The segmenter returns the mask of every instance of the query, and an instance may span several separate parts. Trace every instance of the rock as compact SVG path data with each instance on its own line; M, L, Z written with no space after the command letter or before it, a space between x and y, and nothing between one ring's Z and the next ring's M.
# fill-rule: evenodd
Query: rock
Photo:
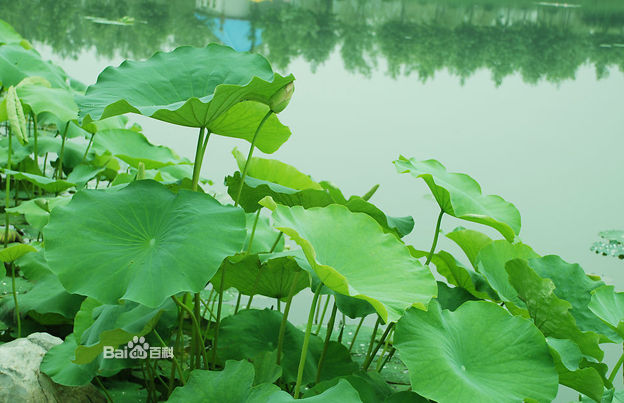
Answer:
M40 372L39 367L43 357L50 348L63 342L60 338L44 333L33 333L27 337L14 340L0 346L0 403L11 403L15 402L26 403L80 403L84 402L95 403L105 403L107 399L91 384L79 387L68 387L55 384L48 376Z

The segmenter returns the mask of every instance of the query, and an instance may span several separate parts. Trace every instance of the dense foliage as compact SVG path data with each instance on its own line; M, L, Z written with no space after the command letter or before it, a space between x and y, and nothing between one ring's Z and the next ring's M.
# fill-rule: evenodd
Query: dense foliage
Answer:
M43 59L16 31L0 20L0 118L6 133L0 141L0 161L5 192L0 307L0 335L5 342L41 330L63 337L64 342L47 352L40 369L59 384L73 386L95 382L111 401L234 402L340 401L349 402L525 402L554 400L561 384L576 390L583 401L618 402L623 392L612 387L624 357L610 368L605 363L603 343L622 344L624 336L624 294L556 255L541 255L518 239L522 218L513 204L499 196L485 194L478 183L466 174L452 173L436 160L419 161L401 155L394 163L398 172L425 182L440 209L433 243L421 250L402 241L415 225L410 217L392 217L370 202L378 186L361 196L346 196L330 182L317 181L281 161L253 156L255 147L268 154L277 150L292 133L276 116L287 106L294 91L294 77L276 74L264 57L221 46L185 47L105 69L96 83L86 88ZM150 143L139 126L128 123L127 112L199 130L194 162L179 157L173 150ZM250 142L249 154L233 151L239 170L225 178L226 193L219 194L200 173L204 153L213 134ZM495 240L477 230L460 227L445 235L463 250L468 266L449 253L436 248L442 219L458 219L473 227L488 226L501 235ZM292 324L291 307L295 296L310 303L304 330ZM152 357L150 347L173 347L172 354Z

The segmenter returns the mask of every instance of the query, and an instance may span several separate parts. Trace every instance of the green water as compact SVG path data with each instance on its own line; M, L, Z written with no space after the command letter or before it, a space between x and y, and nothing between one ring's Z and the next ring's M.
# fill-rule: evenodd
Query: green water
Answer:
M588 250L600 230L624 228L624 2L579 0L565 6L524 1L432 1L303 1L254 3L246 1L59 1L23 2L0 0L0 18L7 20L46 57L61 65L70 75L90 85L105 66L118 64L125 58L143 59L157 50L168 50L183 44L199 46L218 40L266 55L279 70L294 73L297 78L294 99L280 119L294 131L292 137L274 156L321 180L330 179L348 194L363 194L376 182L382 185L372 201L392 215L413 215L416 226L408 241L421 249L429 248L438 211L424 184L395 173L391 161L401 154L421 159L436 158L453 171L467 172L479 181L486 193L499 194L516 205L522 213L521 239L542 254L559 254L567 261L580 263L588 273L597 273L624 292L624 261L594 255ZM194 131L136 117L151 140L171 147L192 159L196 136ZM209 144L203 174L218 183L236 167L229 151L235 146L246 150L248 145L217 136ZM462 256L449 240L442 238L438 246ZM448 217L441 227L447 231L462 223ZM305 310L303 301L296 311ZM567 400L575 395L562 393Z

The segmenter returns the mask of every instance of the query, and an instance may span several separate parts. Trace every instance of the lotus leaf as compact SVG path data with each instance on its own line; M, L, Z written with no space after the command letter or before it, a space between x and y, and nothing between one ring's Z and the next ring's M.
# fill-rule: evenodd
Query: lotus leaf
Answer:
M544 337L527 319L512 316L502 308L493 303L482 301L468 301L453 312L442 310L437 302L431 302L428 312L411 308L397 323L393 342L398 351L401 359L409 367L412 389L418 394L441 403L463 401L467 402L494 403L513 401L522 401L527 398L543 401L552 401L557 393L558 377Z
M135 181L123 189L106 191L84 190L76 194L67 206L55 208L51 213L50 222L44 229L46 244L45 255L51 269L70 292L90 296L105 304L117 304L119 299L133 301L152 308L159 306L166 298L183 291L199 292L217 271L224 258L240 251L245 237L244 214L241 209L221 205L212 197L198 192L182 191L175 195L156 181Z
M590 310L612 328L617 331L620 336L624 338L624 293L620 292L615 292L614 286L603 286L593 290L589 306L588 304Z
M392 389L378 373L374 372L359 372L354 374L337 378L319 383L306 392L304 397L310 397L319 395L338 384L342 380L346 380L358 393L360 400L364 403L377 403L383 401L392 394Z
M18 44L25 49L31 49L31 44L20 36L10 24L0 19L0 45L11 44Z
M406 309L415 304L424 308L432 297L436 295L437 287L431 272L413 257L403 243L392 235L384 233L382 228L376 221L366 214L350 212L346 207L338 205L330 205L326 207L306 209L300 206L288 207L277 205L273 212L275 226L291 238L302 248L309 263L323 283L336 292L366 300L373 306L384 321L396 321Z
M559 299L554 292L555 284L549 279L543 279L533 270L524 259L515 259L505 263L511 285L517 290L519 298L524 302L529 313L535 324L545 336L561 339L569 339L575 342L583 353L602 361L604 353L599 346L599 335L593 332L583 332L578 328L575 320L570 312L572 305L567 301Z
M278 386L270 384L264 384L253 386L254 376L254 368L252 364L246 361L226 361L223 371L216 371L196 370L192 371L190 377L185 386L176 388L171 395L168 402L194 403L207 402L240 403L255 403L266 402L270 395L280 390Z
M17 93L23 105L27 106L36 115L47 113L54 115L57 119L56 126L60 129L68 121L77 119L78 109L73 99L73 95L68 90L60 88L50 88L40 85L23 85L17 87Z
M463 251L466 255L474 269L478 271L478 260L477 258L480 251L486 246L492 242L492 239L480 232L461 227L457 227L452 231L444 235L448 238L455 242Z
M37 252L36 248L30 245L18 243L14 243L3 249L0 249L0 262L11 263L30 252Z
M445 213L460 219L475 222L492 227L501 233L510 243L520 231L521 223L520 214L514 205L495 195L483 195L479 184L469 176L465 174L447 172L446 168L436 160L418 161L401 156L394 163L399 173L409 173L413 176L424 180L441 208Z
M210 43L206 48L180 47L168 53L158 52L146 61L125 61L118 67L107 67L98 78L97 83L87 88L85 96L78 98L81 116L96 120L127 113L137 113L174 124L193 127L205 127L212 133L251 140L260 121L269 110L269 100L274 94L294 80L293 76L284 77L274 73L266 59L258 54L237 52L228 47ZM271 116L259 133L256 145L263 152L272 153L289 138L290 132L275 116Z
M318 395L301 399L295 399L289 394L283 391L277 392L270 396L267 403L280 403L297 402L299 401L313 403L338 402L345 403L358 403L362 402L358 393L347 380L340 379L336 385L326 390L322 393Z
M65 73L58 67L42 60L39 54L33 50L27 50L18 45L4 45L0 47L0 84L5 87L14 86L18 84L26 77L37 76L45 78L54 88L68 88Z
M64 191L75 186L75 184L68 182L64 180L57 180L51 179L45 176L37 175L5 169L3 172L10 175L14 178L20 180L25 180L39 187L48 193L59 193Z

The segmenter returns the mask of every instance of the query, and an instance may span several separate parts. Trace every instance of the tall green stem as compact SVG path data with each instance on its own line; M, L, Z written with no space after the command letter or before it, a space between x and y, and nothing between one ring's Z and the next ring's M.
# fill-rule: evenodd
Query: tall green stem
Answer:
M313 323L315 309L319 298L321 289L324 287L320 283L314 295L311 306L309 311L309 315L301 353L300 358L298 369L297 378L294 390L294 398L298 399L300 391L307 354L308 347Z
M313 334L317 335L320 332L322 325L327 309L330 298L330 295L327 295L323 309L321 315L320 319L318 323L318 326L315 333Z
M380 340L373 351L372 351L370 355L367 356L367 360L365 362L362 368L366 371L369 367L371 363L376 355L379 349L386 339L393 328L394 326L394 322L391 322L386 328Z
M295 275L291 284L281 323L279 333L278 339L277 356L277 365L279 365L281 361L281 355L286 326L292 300L296 289L296 285L301 272L302 271L298 271Z
M624 362L624 352L620 357L618 361L615 365L613 369L608 378L609 382L613 382L618 371Z
M220 327L220 323L221 315L223 300L224 284L225 278L225 266L223 266L221 274L221 280L220 284L218 297L217 318L215 326L214 342L212 348L213 349L212 354L212 369L214 370L215 368L217 356L218 339Z
M365 318L366 317L362 317L356 329L350 345L348 350L349 352L349 354L352 350L361 327Z
M252 230L247 248L246 253L247 254L249 254L251 250L257 226L259 219L261 208L257 210L257 211L252 229Z
M82 162L84 162L85 161L91 146L94 140L95 134L96 133L92 133L90 137L90 139L85 151L82 158Z
M195 316L193 311L184 304L179 301L175 296L171 297L176 304L181 308L187 312L191 318L193 325L197 331L199 335L201 345L204 346L203 338L201 336L201 330L199 326L199 324L196 317ZM204 361L204 362L208 362L206 353L205 348L202 348L201 351Z
M326 335L322 352L318 362L318 365L316 374L315 383L319 382L322 369L326 355L332 332L335 324L335 320L337 311L337 306L336 302L334 302L331 315L328 323Z
M237 206L239 202L244 182L247 172L250 161L252 157L258 135L261 129L270 116L272 115L273 111L269 110L265 116L263 117L256 130L253 137L248 155L243 170L241 174L241 180L235 201L235 206Z
M31 115L33 123L33 131L34 141L33 145L34 159L35 165L38 169L38 129L37 116L35 113L31 111Z
M65 126L62 136L61 150L60 150L57 168L55 174L55 179L60 179L62 175L62 164L67 133L70 122L68 121Z
M383 361L384 356L388 350L390 338L390 335L386 338L385 342L384 347L379 357L376 369L377 372L380 372L383 364L384 360ZM393 331L392 329L391 333Z
M12 274L12 290L15 307L15 310L14 310L16 318L18 330L17 331L17 338L21 338L21 325L20 312L18 302L15 277L16 277L15 271L15 267L14 263L10 263Z
M443 216L444 212L445 211L441 210L438 217L433 241L432 246L428 255L425 265L427 265L430 263L436 248L437 243L440 230L441 221Z
M381 318L378 316L374 326L373 330L369 344L366 355L365 362L367 362L371 353L373 349L376 336L379 325L381 322Z
M199 179L201 167L203 160L203 156L207 143L210 133L208 133L206 137L205 132L205 128L201 126L199 133L196 148L195 158L194 162L192 178L192 190L195 191L197 190Z
M9 227L10 225L8 212L6 211L10 206L10 179L11 179L9 174L5 174L6 185L5 202L5 224L4 245L5 249L8 245L9 233ZM11 169L12 142L12 135L10 127L8 130L8 144L7 165L7 169Z

